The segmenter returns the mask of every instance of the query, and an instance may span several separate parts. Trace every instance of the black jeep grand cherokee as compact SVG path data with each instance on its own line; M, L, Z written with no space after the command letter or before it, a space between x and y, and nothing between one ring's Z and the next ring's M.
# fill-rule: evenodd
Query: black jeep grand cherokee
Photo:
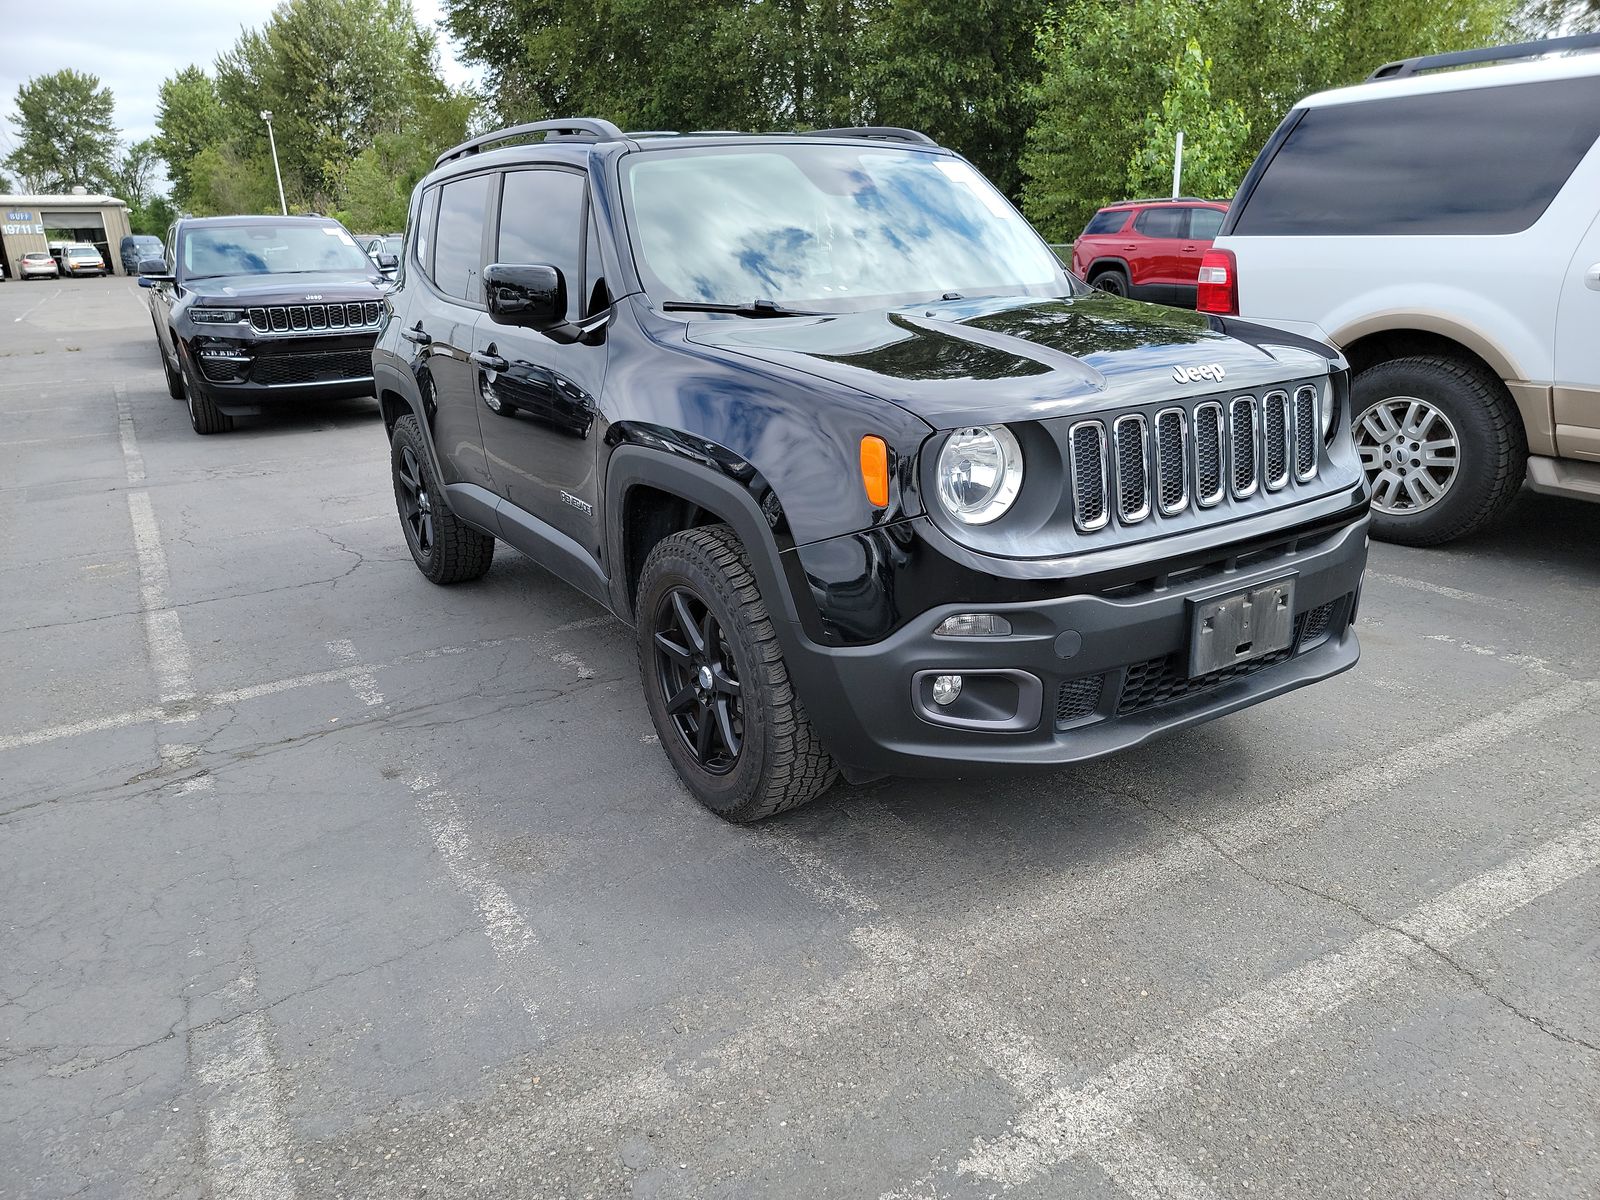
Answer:
M150 288L151 310L169 392L176 399L186 398L195 432L209 434L231 430L235 416L260 413L262 407L292 400L325 400L372 395L371 354L382 310L380 299L387 281L340 223L326 218L243 216L178 220L167 233L164 258L140 262L140 286Z
M1349 431L1347 365L1332 348L1262 327L1114 298L1073 279L1014 209L963 159L914 132L874 128L776 136L625 134L603 120L567 119L505 129L446 152L414 194L398 289L373 357L403 529L418 566L436 584L481 577L503 538L635 626L647 705L668 757L697 798L729 820L751 821L816 798L835 778L1055 765L1100 756L1342 672L1356 662L1355 615L1366 554L1368 503ZM542 143L487 149L538 132Z

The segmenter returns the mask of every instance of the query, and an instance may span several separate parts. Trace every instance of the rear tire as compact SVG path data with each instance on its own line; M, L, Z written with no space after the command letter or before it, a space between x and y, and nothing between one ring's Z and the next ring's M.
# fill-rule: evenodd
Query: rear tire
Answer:
M1109 294L1125 298L1129 296L1130 286L1127 274L1121 268L1107 268L1096 272L1090 280L1091 285Z
M397 421L391 436L391 468L396 500L406 541L418 569L434 584L447 585L479 579L491 568L496 539L462 522L444 500L444 490L434 473L416 416L408 414Z
M1526 438L1519 414L1503 383L1479 365L1451 357L1430 355L1395 359L1374 365L1358 374L1352 387L1352 427L1374 497L1373 534L1381 540L1418 547L1441 545L1480 530L1507 507L1523 483L1527 454Z
M210 397L197 386L179 350L180 394L186 398L192 427L197 434L208 435L232 431L234 427L234 417L220 411Z
M814 800L831 786L838 775L830 755L822 746L792 685L770 616L761 597L745 549L730 528L720 524L679 532L656 544L644 566L636 606L636 633L642 682L650 714L664 751L687 788L707 808L730 823L754 822Z

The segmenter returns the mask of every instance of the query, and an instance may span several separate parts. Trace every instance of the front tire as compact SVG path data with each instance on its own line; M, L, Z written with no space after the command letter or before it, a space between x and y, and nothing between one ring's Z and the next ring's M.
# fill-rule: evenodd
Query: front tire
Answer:
M1508 506L1523 482L1528 448L1520 418L1503 384L1479 366L1446 356L1416 356L1382 362L1358 374L1352 387L1353 434L1373 495L1373 534L1383 540L1418 547L1439 545L1478 531Z
M179 353L180 395L186 398L192 427L197 434L208 435L232 431L234 427L234 417L220 411L210 396L197 386L180 349Z
M418 569L434 584L448 585L482 578L492 564L496 539L462 522L444 500L444 491L431 466L420 427L414 415L407 414L397 421L391 436L391 467L396 500L406 541Z
M746 551L730 528L718 524L680 532L658 542L644 565L636 606L636 632L642 681L650 714L664 751L691 794L715 814L733 823L754 822L815 800L836 781L836 767L817 737L790 680L773 624L757 587Z

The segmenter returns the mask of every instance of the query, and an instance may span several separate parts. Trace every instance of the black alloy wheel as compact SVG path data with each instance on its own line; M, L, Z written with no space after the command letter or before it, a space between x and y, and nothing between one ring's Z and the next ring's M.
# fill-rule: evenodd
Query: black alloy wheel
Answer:
M726 634L708 604L688 587L678 586L663 594L654 613L653 640L657 682L670 719L684 745L704 772L719 776L729 774L738 763L744 740L743 694Z
M396 489L400 500L401 516L417 552L424 557L431 556L434 544L434 522L431 498L416 453L410 445L402 445L395 473Z

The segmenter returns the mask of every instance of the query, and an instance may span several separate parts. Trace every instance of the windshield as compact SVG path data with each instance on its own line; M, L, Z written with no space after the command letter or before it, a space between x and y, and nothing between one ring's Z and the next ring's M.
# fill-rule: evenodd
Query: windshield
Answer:
M67 255L72 258L99 258L98 251L91 247L75 247L68 249Z
M368 274L372 266L348 232L338 225L315 223L260 224L203 227L184 232L179 256L186 279L196 279L227 275L297 273L335 271Z
M1075 294L1076 286L1050 250L1010 205L972 166L954 158L891 148L831 145L771 144L661 151L631 156L626 162L625 186L635 258L647 288L658 301L740 305L759 299L796 309L843 311L956 296L1011 294L1058 296Z

